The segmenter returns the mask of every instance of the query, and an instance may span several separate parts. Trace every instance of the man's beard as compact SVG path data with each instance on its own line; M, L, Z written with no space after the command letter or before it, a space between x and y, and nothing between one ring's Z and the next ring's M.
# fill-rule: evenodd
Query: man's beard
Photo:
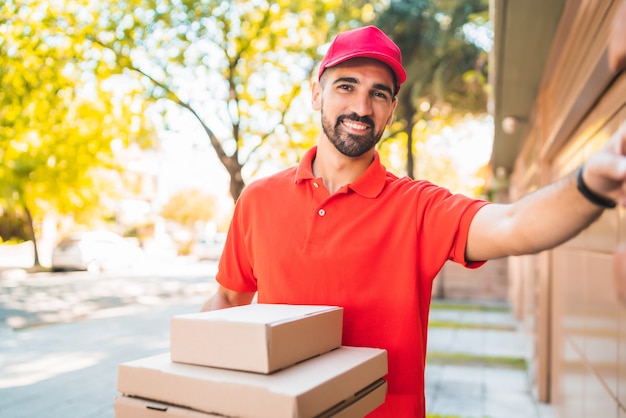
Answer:
M379 134L375 132L375 124L368 116L361 117L354 113L347 115L340 115L333 127L331 120L326 119L322 110L322 128L324 133L337 150L344 155L351 157L358 157L370 150L378 143L384 131L382 129ZM348 133L341 133L338 131L342 123L346 119L366 124L371 128L363 135L359 135Z

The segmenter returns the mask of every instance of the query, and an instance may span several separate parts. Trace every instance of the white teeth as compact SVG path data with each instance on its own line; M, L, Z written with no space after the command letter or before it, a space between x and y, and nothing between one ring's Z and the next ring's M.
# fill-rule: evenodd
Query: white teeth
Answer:
M367 129L367 126L352 122L348 121L344 121L344 124L348 127L352 129L359 130L363 130Z

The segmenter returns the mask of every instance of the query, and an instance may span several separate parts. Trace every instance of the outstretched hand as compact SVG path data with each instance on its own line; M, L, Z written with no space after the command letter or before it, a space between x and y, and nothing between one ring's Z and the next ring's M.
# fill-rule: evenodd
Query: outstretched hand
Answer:
M608 63L612 71L617 71L626 68L626 0L622 0L622 1L614 18L612 29L610 36L608 50Z
M626 122L624 122L603 148L594 154L585 162L584 167L583 178L586 185L597 194L608 198L614 201L619 205L626 207Z

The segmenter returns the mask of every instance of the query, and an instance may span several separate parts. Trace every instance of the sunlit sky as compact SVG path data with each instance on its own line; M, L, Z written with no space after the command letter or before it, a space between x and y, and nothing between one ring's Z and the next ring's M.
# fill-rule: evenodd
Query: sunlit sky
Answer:
M441 138L443 144L454 143L454 145L447 150L456 163L462 174L472 175L489 161L491 154L493 142L493 120L491 116L468 120L463 122L456 127L445 128L441 135L434 136L433 139Z
M201 190L211 194L218 198L220 212L229 210L232 200L229 196L229 176L213 149L209 146L209 141L200 129L191 128L187 131L177 132L164 132L160 133L162 150L159 171L159 191L162 201L179 190L191 188Z

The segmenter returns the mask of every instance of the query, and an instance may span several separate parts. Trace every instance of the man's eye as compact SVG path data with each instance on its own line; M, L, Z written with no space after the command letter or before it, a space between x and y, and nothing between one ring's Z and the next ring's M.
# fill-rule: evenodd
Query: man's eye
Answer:
M344 90L352 90L352 86L345 84L341 84L343 85L339 85L338 88Z
M387 100L387 95L385 93L376 91L372 93L375 97Z

